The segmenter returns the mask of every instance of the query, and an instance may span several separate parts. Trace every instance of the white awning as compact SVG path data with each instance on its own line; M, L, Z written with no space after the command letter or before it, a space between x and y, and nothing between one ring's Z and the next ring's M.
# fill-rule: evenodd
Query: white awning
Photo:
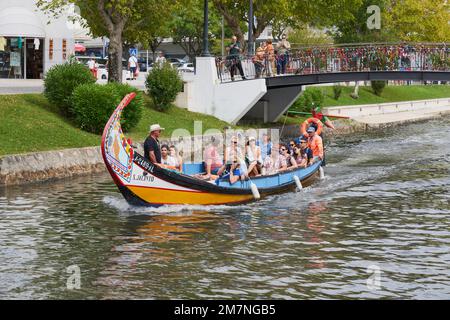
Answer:
M9 37L18 37L43 38L46 36L45 29L40 18L37 13L35 13L30 10L23 7L11 7L0 10L0 36Z

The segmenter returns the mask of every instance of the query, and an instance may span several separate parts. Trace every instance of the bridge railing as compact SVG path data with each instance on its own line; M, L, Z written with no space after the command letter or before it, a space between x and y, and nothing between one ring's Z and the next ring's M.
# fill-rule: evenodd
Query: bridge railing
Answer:
M282 54L276 50L262 50L258 48L254 56L242 55L230 55L216 58L217 75L222 82L278 76L329 73L334 72L393 71L450 71L450 45L444 44L369 44L364 45L330 46L326 47L322 46L297 48L288 51ZM244 79L240 74L243 73Z

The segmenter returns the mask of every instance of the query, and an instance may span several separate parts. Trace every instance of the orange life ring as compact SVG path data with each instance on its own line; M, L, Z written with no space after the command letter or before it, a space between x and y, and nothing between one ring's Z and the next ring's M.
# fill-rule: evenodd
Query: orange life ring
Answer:
M323 126L323 124L319 119L311 117L307 119L301 124L300 131L302 135L307 135L307 127L308 129L312 122L313 123L316 125L317 125L317 130L316 132L319 136L322 132Z

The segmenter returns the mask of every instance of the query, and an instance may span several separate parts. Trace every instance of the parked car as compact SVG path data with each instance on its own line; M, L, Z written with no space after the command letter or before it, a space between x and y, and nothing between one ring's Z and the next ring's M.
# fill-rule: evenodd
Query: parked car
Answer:
M145 72L147 71L147 63L146 59L142 58L139 58L138 61L140 71ZM150 60L148 63L149 69L150 69L151 64L152 64Z
M192 63L184 63L179 66L178 67L178 71L181 72L194 72L195 68L194 70L194 64Z
M188 62L184 60L179 58L166 58L166 62L167 61L172 64L175 63L182 64Z

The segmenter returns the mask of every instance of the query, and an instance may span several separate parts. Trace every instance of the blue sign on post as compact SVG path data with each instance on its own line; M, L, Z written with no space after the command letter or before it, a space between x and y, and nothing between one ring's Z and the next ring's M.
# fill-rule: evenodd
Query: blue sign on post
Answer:
M135 48L130 48L129 51L130 56L132 55L137 56L138 50Z

